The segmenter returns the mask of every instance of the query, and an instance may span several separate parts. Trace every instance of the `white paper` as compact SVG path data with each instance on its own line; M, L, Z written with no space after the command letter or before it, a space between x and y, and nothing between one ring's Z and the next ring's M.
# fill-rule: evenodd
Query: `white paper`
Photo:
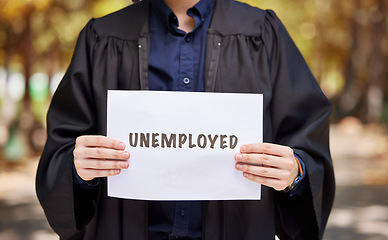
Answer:
M131 91L109 90L108 95L107 136L121 141L126 144L126 150L130 152L129 167L116 176L108 177L108 195L112 197L147 200L259 200L261 196L261 186L243 177L241 172L236 170L234 157L242 145L249 143L262 142L262 94L199 93L183 92L141 91ZM140 134L146 135L150 134L150 147L140 146ZM172 139L176 135L176 144L174 148L173 139L169 148L165 140ZM183 143L184 136L179 134L187 135L187 141L179 147L179 135ZM189 134L191 134L193 143L197 147L189 146ZM138 140L136 145L134 137L138 133ZM220 143L221 135L227 135L223 137L224 143ZM132 132L132 147L129 141ZM152 147L152 136L155 144ZM215 142L211 149L211 141ZM162 133L164 135L162 148Z

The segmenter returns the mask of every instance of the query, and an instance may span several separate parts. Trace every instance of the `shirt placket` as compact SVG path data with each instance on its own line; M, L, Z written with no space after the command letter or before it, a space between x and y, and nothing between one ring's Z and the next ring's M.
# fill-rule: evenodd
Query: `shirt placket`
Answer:
M194 62L192 38L192 34L190 33L185 35L184 35L180 43L179 69L179 76L178 80L179 82L178 86L178 90L183 91L193 91L194 89L194 75L193 70Z
M172 232L170 238L171 239L173 239L177 237L182 237L187 236L188 232L189 223L190 217L190 202L188 201L178 201L176 202L175 211L175 218Z

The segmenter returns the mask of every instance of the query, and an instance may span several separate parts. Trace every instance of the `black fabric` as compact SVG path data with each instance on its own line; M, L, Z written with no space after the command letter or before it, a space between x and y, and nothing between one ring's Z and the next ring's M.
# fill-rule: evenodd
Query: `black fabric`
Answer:
M262 93L264 97L264 141L291 146L305 163L308 181L308 185L302 195L293 197L266 187L262 187L262 201L204 201L203 206L203 240L242 239L274 239L275 232L282 239L321 239L333 203L335 184L328 142L329 118L331 107L282 24L273 12L265 11L231 0L217 0L207 39L205 74L206 91L249 93ZM48 138L38 169L36 181L37 195L52 228L64 239L113 239L147 239L147 202L112 198L107 197L106 180L102 177L98 191L92 194L83 194L73 190L72 155L76 137L86 134L106 134L106 95L108 89L147 89L147 69L149 50L148 17L148 0L144 0L103 18L91 20L80 34L71 64L54 96L47 116ZM237 111L232 114L244 114Z

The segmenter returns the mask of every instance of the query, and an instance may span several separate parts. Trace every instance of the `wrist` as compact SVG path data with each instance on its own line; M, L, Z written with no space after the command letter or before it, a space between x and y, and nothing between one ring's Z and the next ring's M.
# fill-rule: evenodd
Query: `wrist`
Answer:
M288 192L295 188L298 183L302 180L304 175L304 171L302 165L300 161L297 157L294 156L295 161L297 162L298 168L297 167L298 171L297 174L292 183L283 190L284 192Z

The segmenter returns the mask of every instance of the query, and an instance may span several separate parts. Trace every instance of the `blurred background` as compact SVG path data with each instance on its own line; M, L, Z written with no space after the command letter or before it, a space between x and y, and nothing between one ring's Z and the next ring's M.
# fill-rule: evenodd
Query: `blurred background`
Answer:
M266 9L273 9L284 23L305 58L321 87L334 106L331 131L331 148L337 181L337 194L334 208L330 218L324 240L388 239L388 136L387 132L388 114L388 53L387 22L388 0L350 0L344 1L322 0L244 0L244 2ZM0 240L58 239L49 227L35 196L34 187L34 177L39 157L45 142L45 117L50 100L70 61L78 34L90 18L99 17L131 4L129 0L0 0Z

